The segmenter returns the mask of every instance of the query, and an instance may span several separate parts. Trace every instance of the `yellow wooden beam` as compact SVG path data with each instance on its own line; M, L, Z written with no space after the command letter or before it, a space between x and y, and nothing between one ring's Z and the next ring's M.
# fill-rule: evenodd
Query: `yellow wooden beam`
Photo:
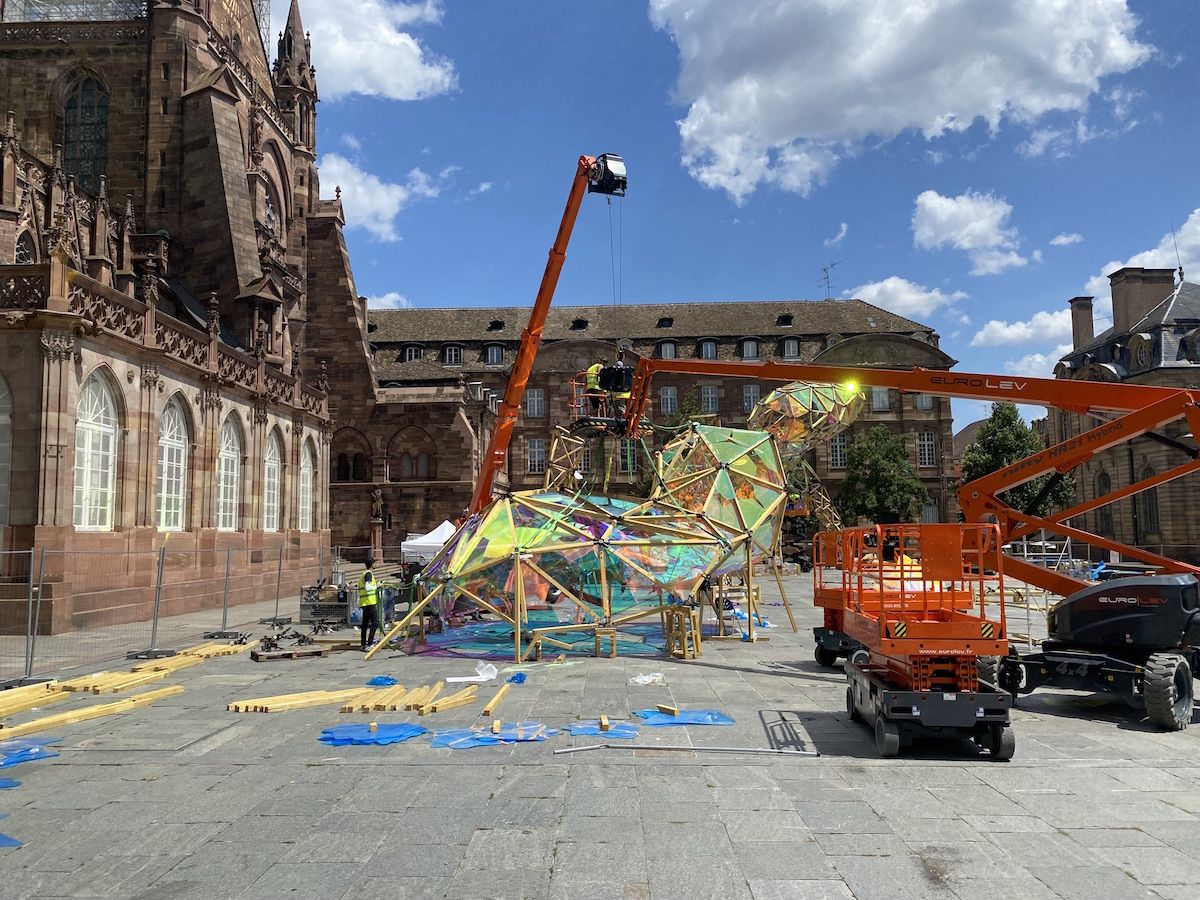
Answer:
M511 683L506 683L501 686L482 711L484 716L491 716L511 687Z

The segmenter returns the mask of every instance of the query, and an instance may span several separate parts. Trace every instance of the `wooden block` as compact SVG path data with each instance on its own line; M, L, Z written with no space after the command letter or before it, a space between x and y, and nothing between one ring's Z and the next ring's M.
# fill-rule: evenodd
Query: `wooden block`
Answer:
M600 732L606 732L610 730L610 726L608 718L606 715L601 715L599 722Z
M427 714L430 712L439 712L448 710L471 704L475 702L477 697L473 695L466 695L455 698L445 698L437 700L433 703L421 709L420 714Z
M371 722L369 725L369 731L373 733L378 730L378 726L377 722Z
M659 712L673 716L679 716L679 709L670 705L658 704L657 709Z
M491 734L499 734L501 730L502 725L501 720L497 719L493 719L491 726Z
M506 682L497 691L485 707L483 711L483 716L489 716L493 713L505 696L511 687L511 683Z

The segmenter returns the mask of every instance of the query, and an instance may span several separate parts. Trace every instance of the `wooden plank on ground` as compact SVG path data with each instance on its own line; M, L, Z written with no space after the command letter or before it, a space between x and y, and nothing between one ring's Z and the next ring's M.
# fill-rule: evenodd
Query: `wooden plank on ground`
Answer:
M490 716L498 706L505 696L511 687L511 683L507 682L501 686L488 703L483 710L483 716Z
M174 685L110 703L95 704L66 712L47 716L14 726L0 729L0 740L43 731L65 727L79 722L125 712L148 705L167 696L180 693L185 689L180 685Z
M19 697L9 698L0 693L0 719L16 713L25 712L68 699L73 695L68 692L44 691L39 694L35 693L23 695Z

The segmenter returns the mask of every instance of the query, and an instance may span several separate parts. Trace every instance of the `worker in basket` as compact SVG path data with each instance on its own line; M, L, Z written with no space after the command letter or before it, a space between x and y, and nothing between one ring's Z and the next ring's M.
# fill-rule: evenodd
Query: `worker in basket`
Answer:
M626 371L622 371L618 373L619 380L619 388L614 393L614 404L617 408L619 416L623 418L626 414L627 404L631 395L630 391L631 381ZM619 370L627 370L623 354L619 354L615 366Z
M592 415L599 415L601 406L600 372L604 367L603 358L597 357L592 365L585 370L585 393L588 399Z

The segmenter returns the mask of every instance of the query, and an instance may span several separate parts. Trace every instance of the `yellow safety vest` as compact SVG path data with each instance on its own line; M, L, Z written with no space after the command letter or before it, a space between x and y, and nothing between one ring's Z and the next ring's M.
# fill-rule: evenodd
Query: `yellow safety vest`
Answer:
M360 577L358 587L358 601L360 607L367 607L376 605L378 601L378 584L370 570L366 570Z
M585 384L586 390L590 392L599 390L599 379L600 373L603 367L599 362L589 367L586 371L586 377Z

